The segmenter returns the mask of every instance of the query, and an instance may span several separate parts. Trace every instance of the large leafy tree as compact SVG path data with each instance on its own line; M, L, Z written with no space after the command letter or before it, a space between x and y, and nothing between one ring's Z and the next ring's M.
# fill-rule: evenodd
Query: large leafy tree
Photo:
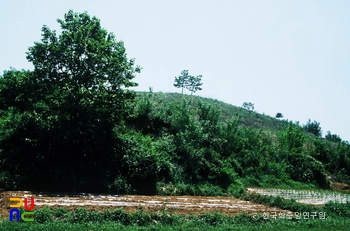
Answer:
M50 95L52 98L46 101L52 109L62 110L62 104L66 106L72 119L77 116L76 107L83 107L98 108L104 111L108 109L109 114L109 119L113 119L119 118L124 110L126 93L125 88L138 85L132 81L135 71L140 71L139 67L134 68L134 60L127 59L123 42L117 42L113 34L109 33L101 27L100 22L97 18L91 17L86 13L77 14L70 10L65 16L64 20L58 19L62 29L61 35L57 36L55 31L51 31L47 26L43 26L42 31L42 42L36 42L34 46L29 48L27 55L27 59L33 63L36 77L36 84L40 86L41 94L45 96Z
M140 71L140 67L134 64L134 59L127 58L123 41L116 41L115 36L101 27L100 20L95 17L90 17L86 12L80 13L69 11L63 18L58 20L62 30L60 35L43 25L41 42L35 42L27 53L27 59L34 64L34 71L20 71L12 70L5 72L0 84L0 100L3 110L12 111L11 115L7 114L9 123L3 125L2 141L0 143L1 155L9 160L8 169L21 178L27 180L31 176L37 180L39 176L49 181L62 179L62 183L69 178L75 185L78 180L84 185L84 179L77 175L85 176L85 181L89 181L89 174L96 178L101 173L104 177L112 173L104 171L120 151L117 146L118 140L113 129L123 118L128 111L128 102L133 99L134 94L126 88L138 85L133 80L135 73ZM13 162L9 161L15 154L20 161ZM43 171L47 172L46 176L41 176Z

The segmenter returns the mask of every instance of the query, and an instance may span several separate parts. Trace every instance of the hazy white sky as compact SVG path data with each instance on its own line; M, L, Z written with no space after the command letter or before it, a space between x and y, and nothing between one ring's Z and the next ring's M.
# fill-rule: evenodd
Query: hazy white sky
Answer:
M99 18L103 27L116 35L117 40L124 40L129 58L136 58L136 63L143 67L142 72L134 80L140 84L136 90L148 91L150 85L154 91L171 92L181 92L172 85L176 77L186 68L192 76L202 74L203 90L195 94L213 98L238 106L246 102L254 102L256 111L273 116L278 112L283 113L284 118L305 124L308 119L319 121L325 135L328 130L344 139L350 141L350 92L350 1L346 0L289 0L264 1L208 0L196 1L192 0L160 1L151 0L109 1L76 1L0 0L0 75L11 66L17 69L33 69L32 65L25 58L28 47L41 39L41 28L44 24L53 29L60 29L56 19L61 18L71 9L77 12L87 11L90 15Z

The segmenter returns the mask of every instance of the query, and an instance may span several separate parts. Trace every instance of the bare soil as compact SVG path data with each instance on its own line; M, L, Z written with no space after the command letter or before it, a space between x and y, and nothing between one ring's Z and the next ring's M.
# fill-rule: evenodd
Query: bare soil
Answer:
M198 214L218 212L229 215L235 215L241 212L252 214L268 212L281 212L285 213L289 211L268 207L263 205L228 197L214 197L192 196L152 196L130 195L91 194L85 193L76 194L60 193L28 192L30 191L5 191L0 193L0 214L4 217L8 218L10 207L10 197L28 198L35 197L35 209L46 206L54 208L63 207L69 210L73 210L79 207L84 207L89 210L100 211L108 210L113 210L117 208L123 208L125 212L134 212L141 207L146 212L152 212L152 213L165 211L168 213L181 214L185 215L190 214Z
M331 187L333 190L346 192L350 192L350 186L348 184L337 182L335 182L331 184Z

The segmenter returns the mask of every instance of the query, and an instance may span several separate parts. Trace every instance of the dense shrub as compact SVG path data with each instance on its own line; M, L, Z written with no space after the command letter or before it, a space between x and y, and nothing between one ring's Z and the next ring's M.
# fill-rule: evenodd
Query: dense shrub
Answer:
M302 127L306 130L305 131L313 134L318 137L321 137L322 135L322 131L320 125L320 123L316 121L311 122L310 118L307 123Z

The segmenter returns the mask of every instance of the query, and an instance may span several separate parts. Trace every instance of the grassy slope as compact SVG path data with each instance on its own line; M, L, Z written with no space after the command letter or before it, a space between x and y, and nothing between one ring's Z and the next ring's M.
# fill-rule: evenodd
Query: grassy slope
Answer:
M220 110L220 122L224 124L231 119L235 119L239 118L239 125L249 127L256 129L261 129L271 136L274 140L284 127L287 126L290 121L287 119L277 119L273 117L255 112L250 112L243 108L239 106L235 106L215 99L207 98L202 97L193 95L193 96L184 94L176 93L172 93L154 92L152 98L152 99L156 106L155 109L155 115L157 112L157 108L166 105L170 104L177 101L181 101L182 99L191 100L190 106L194 111L197 106L199 101L203 101L213 107ZM307 141L317 137L312 134L305 132L306 141ZM138 92L138 96L144 96L148 94L144 92Z
M282 133L284 129L290 122L288 119L277 119L273 117L255 112L250 112L241 107L228 104L224 102L214 99L209 98L205 98L198 96L193 95L193 96L184 94L176 93L170 93L154 92L151 98L154 104L154 108L151 114L156 115L161 108L176 102L180 102L183 99L190 101L190 107L193 111L197 110L199 100L208 104L212 107L218 109L220 113L219 121L224 125L229 120L235 119L239 118L239 126L249 127L254 129L261 130L266 134L272 139L272 143L277 144L277 137ZM316 139L325 141L327 143L331 144L332 147L336 148L336 143L328 141L323 138L319 138L314 135L310 133L305 132L305 137L304 150L312 153L314 146L314 140ZM137 92L138 96L144 97L148 95L149 97L149 93L143 92ZM298 121L297 123L292 123L296 126L300 126Z
M221 117L220 115L221 122L225 123L229 119L234 119L240 116L240 124L245 126L249 126L255 128L264 128L262 129L277 131L287 124L289 120L279 120L275 118L262 114L254 112L250 112L240 107L231 105L218 100L209 98L205 98L198 96L182 95L178 93L166 93L158 92L153 94L153 100L157 103L161 102L161 105L171 103L175 101L181 101L184 97L184 99L188 100L192 99L191 107L195 107L200 99L202 100L215 108L218 108L221 112ZM141 92L140 92L137 94L146 94Z

